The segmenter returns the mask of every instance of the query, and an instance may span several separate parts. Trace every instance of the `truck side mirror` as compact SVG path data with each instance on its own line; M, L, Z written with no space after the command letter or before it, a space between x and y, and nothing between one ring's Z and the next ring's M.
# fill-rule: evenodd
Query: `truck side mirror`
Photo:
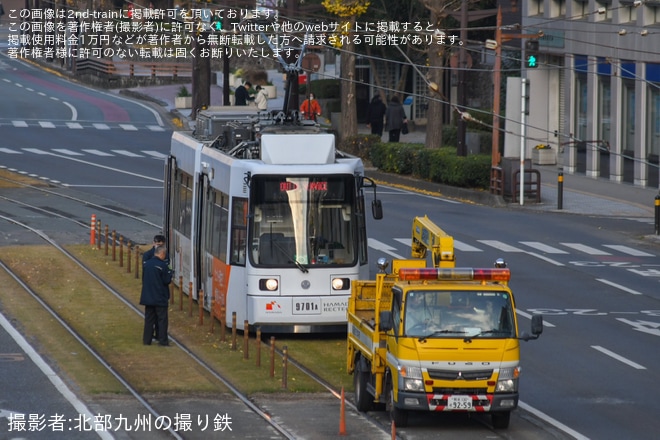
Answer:
M533 335L537 337L541 335L543 331L543 316L539 314L532 315L531 330Z
M519 339L526 341L539 338L543 331L543 316L539 314L534 314L536 315L532 315L531 327L532 335L525 331L521 334Z
M374 219L379 220L383 218L383 216L382 205L381 200L377 199L372 201L372 214Z
M392 314L391 311L381 311L379 316L380 318L380 331L386 332L392 330L393 326L392 318Z

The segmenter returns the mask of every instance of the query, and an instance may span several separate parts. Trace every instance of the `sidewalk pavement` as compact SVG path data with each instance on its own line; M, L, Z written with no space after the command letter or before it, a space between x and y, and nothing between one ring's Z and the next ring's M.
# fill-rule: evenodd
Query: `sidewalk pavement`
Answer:
M524 209L572 214L592 215L646 219L652 223L655 213L655 198L658 194L658 189L638 187L627 183L619 183L599 178L591 178L581 174L563 174L562 210L558 210L558 175L561 165L535 165L534 169L539 170L541 175L541 203L536 203L526 200L522 206L518 203L509 203L505 206L515 209ZM167 110L176 113L185 120L190 114L190 109L174 109L174 98L181 84L174 85L147 87L140 87L129 89L129 93L147 96L160 102ZM401 137L403 142L424 143L427 134L422 130L415 130ZM214 84L211 88L211 105L222 105L222 88ZM283 101L282 92L277 98L269 101L269 109L281 108ZM479 202L484 199L483 194L472 190L474 197L463 191L461 197L472 198ZM368 133L368 127L360 124L359 133ZM558 158L559 164L564 161L561 153ZM388 175L379 172L379 178ZM433 187L439 189L440 184ZM442 193L442 189L437 190Z

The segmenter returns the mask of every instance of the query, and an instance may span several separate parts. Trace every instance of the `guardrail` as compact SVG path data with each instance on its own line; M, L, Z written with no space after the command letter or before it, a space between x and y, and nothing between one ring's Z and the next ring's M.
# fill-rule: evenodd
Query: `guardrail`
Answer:
M541 175L539 171L534 169L524 169L524 175L525 173L523 188L524 193L521 197L528 198L532 198L536 203L540 203L541 199ZM516 202L520 192L520 170L516 170L513 174L511 185L512 201L514 203Z

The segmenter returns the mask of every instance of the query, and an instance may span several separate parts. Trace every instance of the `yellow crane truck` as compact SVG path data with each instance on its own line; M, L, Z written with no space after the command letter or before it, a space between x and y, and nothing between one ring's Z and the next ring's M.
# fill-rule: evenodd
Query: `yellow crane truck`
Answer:
M380 407L388 410L396 427L407 426L409 411L436 411L489 412L495 429L507 429L511 413L517 406L520 369L519 340L538 339L543 329L542 315L532 315L531 335L525 332L519 335L513 294L509 287L510 271L500 258L493 268L455 268L453 239L426 217L414 218L412 238L413 259L392 261L392 273L386 273L389 264L385 258L378 259L379 272L374 281L354 280L348 306L347 357L347 371L354 376L356 406L361 412ZM432 250L432 267L426 267L426 250Z

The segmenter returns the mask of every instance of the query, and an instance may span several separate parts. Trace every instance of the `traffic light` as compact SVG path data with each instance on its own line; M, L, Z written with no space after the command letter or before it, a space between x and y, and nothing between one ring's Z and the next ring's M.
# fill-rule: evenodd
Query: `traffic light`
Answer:
M214 14L212 18L211 25L211 26L214 31L218 32L223 30L223 20L221 16L217 15Z
M539 63L538 62L538 55L539 41L534 39L530 39L525 42L526 60L526 68L537 68Z
M526 57L526 67L529 68L537 68L538 66L538 60L537 55L533 54L528 54Z

